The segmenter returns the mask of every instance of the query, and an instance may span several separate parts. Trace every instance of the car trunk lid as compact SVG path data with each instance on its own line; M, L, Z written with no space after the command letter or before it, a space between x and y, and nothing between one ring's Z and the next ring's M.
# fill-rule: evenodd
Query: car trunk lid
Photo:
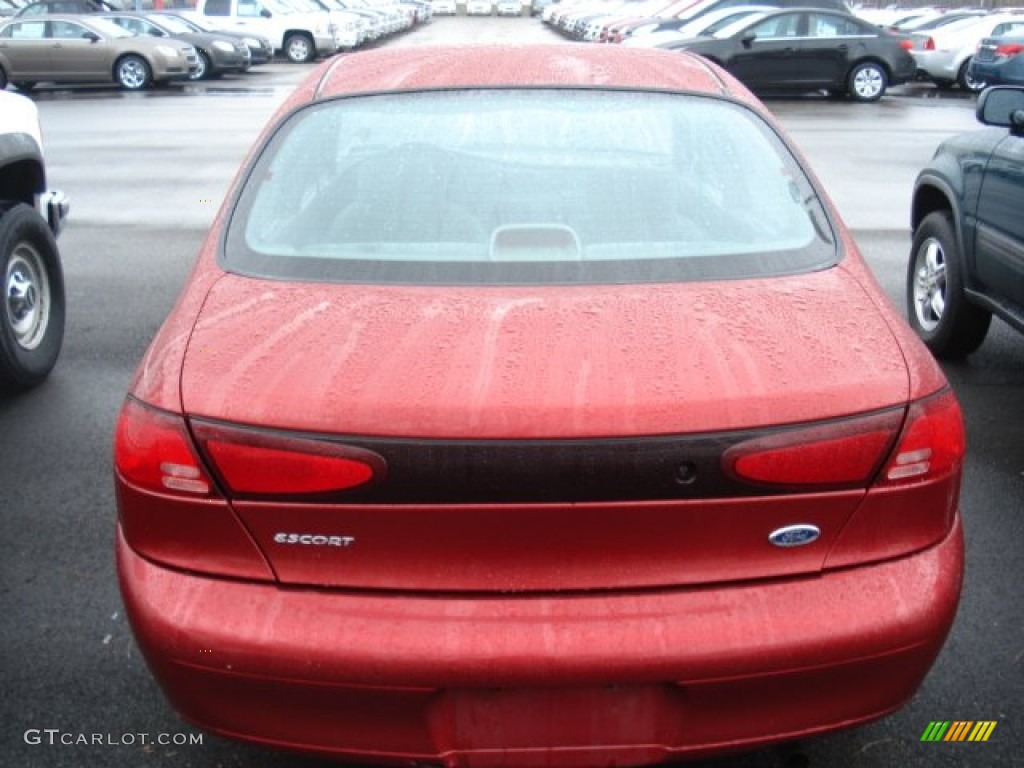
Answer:
M282 582L335 587L439 591L560 591L659 587L816 572L898 431L909 385L898 347L877 308L857 284L834 269L772 280L637 286L432 288L286 284L226 276L211 291L189 343L182 383L184 407L201 451L235 509ZM786 456L778 436L828 431L864 412L873 452L857 476L774 485L756 480L761 455ZM357 479L344 488L295 485L288 453L324 460L330 473ZM756 454L746 479L727 458L736 450ZM808 455L826 466L828 451Z

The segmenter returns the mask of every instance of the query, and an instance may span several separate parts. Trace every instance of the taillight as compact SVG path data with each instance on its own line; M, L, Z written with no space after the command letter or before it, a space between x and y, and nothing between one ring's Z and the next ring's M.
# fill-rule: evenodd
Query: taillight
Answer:
M1024 44L1006 44L998 45L995 50L995 55L1006 57L1017 55L1024 52Z
M913 50L913 41L909 39L904 38L899 41L900 47L907 51Z
M946 390L939 394L912 404L909 408L906 423L898 444L878 481L878 487L899 486L947 476L959 472L965 452L965 438L960 407L952 391Z
M368 450L323 440L274 432L244 429L196 419L191 426L201 449L208 457L212 467L232 495L288 497L325 494L348 490L382 479L386 471L386 465L382 457Z
M931 51L936 50L936 45L934 39L930 37L928 37L925 42L923 46L923 50L927 50Z
M958 509L962 467L965 451L965 439L960 407L952 391L947 389L937 394L913 403L908 408L906 421L896 445L861 504L843 528L825 562L825 568L845 567L906 555L937 544L953 530Z
M785 431L743 442L727 450L723 457L724 471L742 480L760 485L771 486L830 488L866 487L888 455L903 421L903 409L894 409L885 412Z
M252 539L214 483L195 451L183 416L153 408L129 396L122 407L115 431L114 461L116 469L115 484L120 528L126 542L136 552L150 560L171 567L235 578L272 580L275 576Z
M129 397L121 410L115 433L115 466L124 479L138 488L159 493L181 493L202 497L210 496L213 492L213 484L192 448L183 417L151 408Z

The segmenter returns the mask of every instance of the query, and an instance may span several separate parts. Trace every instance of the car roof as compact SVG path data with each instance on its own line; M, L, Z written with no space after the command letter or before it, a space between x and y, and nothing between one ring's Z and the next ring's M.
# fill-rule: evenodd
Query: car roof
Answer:
M645 89L694 92L730 97L752 104L757 102L738 82L700 57L674 52L594 45L553 44L534 45L419 46L404 48L385 48L338 56L325 65L323 73L310 97L319 98L362 93L476 87L563 87Z

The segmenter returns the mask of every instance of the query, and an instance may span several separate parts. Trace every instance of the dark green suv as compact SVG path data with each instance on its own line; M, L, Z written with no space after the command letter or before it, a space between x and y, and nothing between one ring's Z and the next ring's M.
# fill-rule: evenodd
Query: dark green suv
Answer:
M912 210L913 242L907 280L907 301L910 323L936 356L948 358L964 357L977 349L984 339L994 314L1024 333L1024 87L998 86L984 91L977 102L977 119L990 128L955 136L940 145L930 163L918 176L914 190Z

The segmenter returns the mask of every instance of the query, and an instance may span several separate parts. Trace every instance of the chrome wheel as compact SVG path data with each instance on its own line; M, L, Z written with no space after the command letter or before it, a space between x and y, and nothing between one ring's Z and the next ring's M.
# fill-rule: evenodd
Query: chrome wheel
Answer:
M204 79L208 75L210 64L206 55L201 51L197 51L197 68L189 74L189 79L195 81Z
M908 320L911 326L936 356L952 359L961 358L975 351L985 339L991 320L991 313L981 306L972 303L965 288L964 268L952 211L938 210L927 215L916 227L908 261L905 291Z
M311 40L304 35L298 34L292 34L285 42L285 50L286 56L291 62L298 63L304 63L312 60L315 54Z
M33 350L37 348L45 336L49 322L52 298L50 285L45 264L40 253L28 243L18 243L8 261L4 282L4 303L7 320L15 341L22 349Z
M148 84L150 77L150 71L147 63L141 58L134 56L127 56L118 63L116 68L117 80L122 87L129 90L136 90L144 88Z
M914 275L912 291L913 308L918 323L923 330L931 332L937 328L945 311L946 295L946 256L941 243L936 238L927 238L915 253Z
M970 70L971 58L969 58L963 64L959 74L958 81L962 88L968 91L975 93L979 92L985 88L987 84L986 81L980 79L973 75Z
M884 71L877 65L868 62L857 67L851 73L849 86L851 94L859 101L874 101L881 97L886 87L887 79Z

